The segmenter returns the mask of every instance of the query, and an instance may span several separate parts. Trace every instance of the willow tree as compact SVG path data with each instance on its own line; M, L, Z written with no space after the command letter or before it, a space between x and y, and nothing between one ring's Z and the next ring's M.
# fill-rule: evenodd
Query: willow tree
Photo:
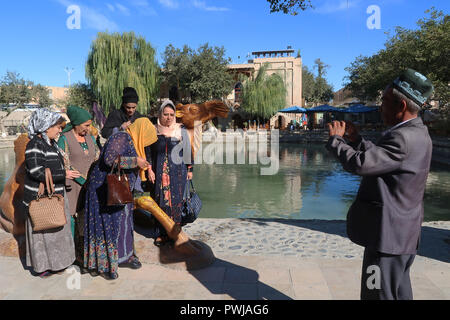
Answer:
M267 119L274 115L277 111L285 107L286 103L286 97L287 91L283 79L276 73L269 75L267 75L268 64L263 64L259 70L254 80L248 80L244 83L242 93L242 106L245 111L255 116Z
M135 88L139 96L139 101L137 109L142 113L147 113L150 106L156 101L159 91L159 74L160 70L155 57L156 55L155 49L142 36L137 36L132 32L120 34L119 33L109 34L100 32L92 43L86 65L86 76L90 85L102 104L104 112L108 114L111 109L120 107L123 90L126 86Z

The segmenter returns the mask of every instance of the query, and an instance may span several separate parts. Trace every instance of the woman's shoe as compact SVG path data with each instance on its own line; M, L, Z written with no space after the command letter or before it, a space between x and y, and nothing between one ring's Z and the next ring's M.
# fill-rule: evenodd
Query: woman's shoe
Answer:
M116 273L113 275L112 275L108 273L101 273L96 275L99 275L105 279L108 280L114 280L118 278L120 276Z
M41 273L40 272L39 277L45 279L43 278L47 278L53 275L53 273L49 271L46 271Z
M66 270L67 269L61 269L63 270L55 271L51 271L51 273L57 275L55 274L59 275L63 274Z
M138 269L142 267L142 265L139 260L136 256L131 256L126 262L119 264L119 267L125 268Z

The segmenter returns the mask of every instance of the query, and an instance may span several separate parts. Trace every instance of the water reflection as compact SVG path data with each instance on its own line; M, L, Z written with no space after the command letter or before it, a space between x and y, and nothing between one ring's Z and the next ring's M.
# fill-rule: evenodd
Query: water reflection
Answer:
M194 182L196 189L203 201L203 208L200 216L206 218L224 218L228 217L251 218L328 219L345 219L348 209L355 197L361 178L343 171L342 167L325 149L323 145L317 144L281 144L279 153L280 161L279 170L276 175L260 175L262 167L268 167L260 164L249 164L248 150L245 154L245 164L197 164L194 169ZM425 197L425 221L436 220L450 220L450 171L446 168L432 166L427 183ZM6 149L0 157L0 192L14 168L14 150Z

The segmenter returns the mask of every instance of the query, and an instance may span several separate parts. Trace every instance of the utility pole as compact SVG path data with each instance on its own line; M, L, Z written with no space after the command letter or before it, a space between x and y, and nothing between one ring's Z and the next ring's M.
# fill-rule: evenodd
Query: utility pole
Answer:
M64 69L67 74L68 74L69 87L70 89L71 83L71 75L74 71L74 69L72 68L65 67L67 68Z

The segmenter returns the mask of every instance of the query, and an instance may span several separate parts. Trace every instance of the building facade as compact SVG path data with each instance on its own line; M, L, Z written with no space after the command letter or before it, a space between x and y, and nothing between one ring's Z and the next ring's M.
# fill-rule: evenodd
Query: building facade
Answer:
M296 106L303 106L302 93L302 60L300 56L295 57L293 56L294 50L288 49L289 50L267 51L260 51L252 52L253 59L249 60L247 64L232 64L228 66L228 71L234 75L235 83L233 90L227 98L228 101L235 105L240 103L240 92L243 84L239 82L239 74L243 74L251 79L255 78L263 64L268 63L267 76L276 73L280 75L284 81L287 91L285 107Z

